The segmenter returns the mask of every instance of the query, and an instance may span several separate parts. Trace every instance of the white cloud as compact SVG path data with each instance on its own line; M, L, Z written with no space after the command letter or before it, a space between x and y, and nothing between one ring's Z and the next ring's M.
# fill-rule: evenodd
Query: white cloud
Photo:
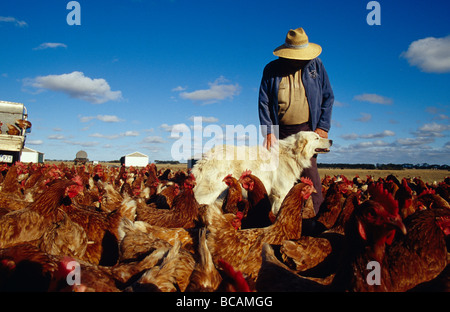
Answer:
M425 72L432 73L441 73L450 72L450 35L442 38L428 37L414 41L410 44L408 50L402 53L401 56L407 59L411 66L416 66Z
M221 100L224 100L228 98L232 98L240 93L241 87L237 84L227 84L228 81L222 76L211 83L208 83L210 87L209 89L199 90L191 92L184 92L180 93L180 97L184 99L188 99L194 101L199 101L205 104L211 104Z
M363 149L375 147L385 147L390 145L390 143L385 142L381 140L377 140L373 141L367 141L358 143L353 145L352 147L355 148L359 148L357 149L363 148Z
M183 87L179 86L174 88L170 91L177 92L179 92L187 90L186 89L186 87Z
M416 138L423 139L427 138L427 140L433 140L433 138L440 138L446 136L442 133L450 130L450 125L448 124L439 124L435 122L431 122L433 123L429 123L422 125L424 126L419 127L417 131L413 131L412 133Z
M26 143L26 145L42 145L44 142L41 140L27 140Z
M440 124L433 122L434 123L430 123L426 124L419 128L419 131L428 132L442 132L450 130L450 125L448 124Z
M418 146L434 142L434 139L430 138L420 137L416 137L418 138L410 138L398 139L397 138L396 143L403 146Z
M359 101L364 102L368 102L376 104L389 105L390 105L393 103L393 99L376 94L363 93L365 94L356 95L353 99Z
M107 135L106 135L98 133L94 133L89 135L89 137L103 138L113 140L113 139L117 139L121 137L135 137L139 136L139 132L135 131L127 131L119 134Z
M75 141L70 141L66 140L68 141L64 141L64 143L72 145L78 145L84 147L91 147L98 146L99 144L99 142L91 142Z
M372 115L368 113L362 113L364 112L360 113L361 117L354 120L362 122L367 122L371 120L372 119Z
M160 128L165 131L167 132L171 132L173 127L174 126L171 126L167 124L163 123L165 124L161 124Z
M52 43L46 42L48 43L43 43L37 47L32 49L35 50L42 50L52 48L50 49L61 48L67 48L67 45L62 43Z
M184 132L189 131L189 127L185 124L183 123L171 125L165 124L161 124L160 127L161 129L167 132L173 132L171 131L178 132Z
M6 17L0 16L0 22L8 22L13 23L18 27L25 27L29 25L24 21L19 20L13 17Z
M84 116L78 115L78 117L82 123L88 122L94 119L100 120L100 121L109 123L113 123L125 121L114 115L106 115L88 116Z
M395 132L388 130L384 130L383 132L379 133L369 134L365 134L359 135L355 133L341 135L340 137L344 139L345 140L356 140L361 138L362 139L371 139L382 138L391 136L395 136Z
M78 117L82 123L88 122L96 118L95 116L84 116L78 115Z
M361 138L367 139L378 138L382 138L390 136L395 136L395 132L388 130L384 130L383 132L379 133L363 135L360 135Z
M333 104L334 107L344 107L348 106L348 104L335 100Z
M359 135L355 133L350 133L352 134L347 134L341 135L341 139L342 138L345 140L355 140L359 138Z
M62 135L58 134L53 134L55 135L50 135L49 134L48 139L55 140L63 140L66 138Z
M450 117L444 114L438 114L432 119L437 120L449 120L450 118Z
M105 135L98 133L92 133L94 134L90 134L89 137L102 138L106 139L110 139L110 140L119 138L119 135Z
M130 137L135 137L139 136L139 132L135 131L127 131L125 132L120 134L121 136Z
M142 143L158 143L156 144L162 143L166 143L166 142L162 137L158 136L148 136L142 140Z
M181 134L190 134L191 132L190 127L188 126L184 123L180 123L178 124L171 125L165 124L163 124L159 127L166 132L170 132L169 138L174 139L179 138L184 135Z
M56 75L40 76L31 79L29 78L23 80L24 85L33 87L39 90L47 89L58 92L62 92L70 96L70 97L80 99L95 104L100 104L109 101L117 101L123 98L121 91L112 91L109 85L105 79L92 79L86 76L81 72L75 71L67 74Z
M191 121L194 121L195 118L201 118L201 121L205 123L216 123L218 122L218 118L214 117L197 116L192 116L188 119Z
M121 119L114 115L97 115L96 118L97 119L101 121L109 123L113 123L123 121Z

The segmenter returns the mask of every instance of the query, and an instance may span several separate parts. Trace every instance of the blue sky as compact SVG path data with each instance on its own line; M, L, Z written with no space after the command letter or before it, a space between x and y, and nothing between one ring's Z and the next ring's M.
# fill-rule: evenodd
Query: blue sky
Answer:
M321 58L329 75L336 98L329 135L334 141L331 153L319 156L319 163L412 163L449 164L450 157L450 38L449 1L439 1L380 1L381 25L368 26L366 19L369 12L366 0L332 1L254 1L154 0L78 1L81 7L81 25L68 25L66 18L71 11L65 7L69 1L55 0L30 1L16 0L0 2L0 100L19 102L26 104L33 127L27 138L26 146L44 153L46 159L74 159L77 151L84 149L91 160L113 160L136 150L148 155L151 160L172 160L171 148L177 140L171 133L172 129L182 126L194 131L194 116L202 117L202 125L225 129L225 125L259 125L257 106L259 84L264 66L276 57L271 52L283 43L287 30L303 27L311 40L323 47Z

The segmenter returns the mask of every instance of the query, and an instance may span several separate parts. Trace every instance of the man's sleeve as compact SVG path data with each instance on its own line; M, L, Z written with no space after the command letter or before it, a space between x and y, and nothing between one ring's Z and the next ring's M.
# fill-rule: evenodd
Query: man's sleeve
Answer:
M334 95L329 79L328 75L322 63L321 66L323 78L322 85L322 94L321 115L317 127L324 130L328 132L331 126L331 121L332 109L334 101Z
M269 104L268 85L268 80L264 74L263 75L260 86L258 105L259 117L262 128L263 135L267 135L267 134L271 133L272 119L271 121L270 114Z

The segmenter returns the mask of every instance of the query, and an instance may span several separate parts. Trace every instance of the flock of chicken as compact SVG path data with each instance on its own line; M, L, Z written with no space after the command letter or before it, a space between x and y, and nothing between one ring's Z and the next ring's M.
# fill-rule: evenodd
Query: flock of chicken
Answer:
M195 177L188 171L157 170L155 163L143 168L108 167L100 165L77 166L32 164L26 165L18 162L10 166L0 166L0 291L127 291L199 292L204 291L404 291L450 290L449 248L450 222L450 178L433 185L424 184L419 178L398 180L392 175L374 181L370 176L363 180L357 177L350 181L345 176L323 177L321 190L315 190L310 180L302 178L287 194L277 215L273 215L266 190L260 180L249 171L243 172L241 177L226 176L221 183L226 183L228 189L213 205L200 205L194 197ZM325 200L318 214L314 214L310 197L312 192L323 192Z

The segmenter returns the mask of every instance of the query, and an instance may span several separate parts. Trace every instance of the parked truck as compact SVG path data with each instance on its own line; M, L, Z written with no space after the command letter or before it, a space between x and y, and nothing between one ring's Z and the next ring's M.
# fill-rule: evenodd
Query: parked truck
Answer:
M26 107L22 103L18 103L5 101L0 101L0 124L1 128L0 135L0 163L6 163L11 164L20 160L21 153L25 143L27 133L31 132L31 124L28 120L28 115Z

